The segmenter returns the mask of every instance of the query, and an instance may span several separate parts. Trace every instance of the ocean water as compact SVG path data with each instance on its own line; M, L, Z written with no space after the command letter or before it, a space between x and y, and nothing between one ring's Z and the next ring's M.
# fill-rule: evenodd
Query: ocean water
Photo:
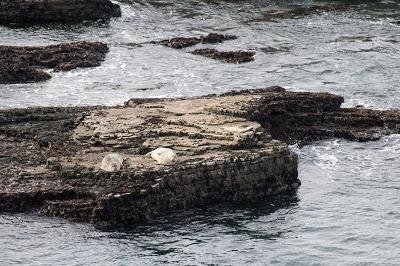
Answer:
M294 91L322 91L340 94L346 98L345 106L363 105L367 107L382 109L400 108L400 27L389 23L400 19L400 1L357 1L347 10L317 14L298 19L281 20L277 22L253 21L265 10L285 7L294 3L303 6L322 2L310 1L203 1L197 0L177 1L167 0L139 1L125 0L118 3L122 6L123 16L106 22L87 22L77 25L52 25L23 27L0 27L0 44L21 45L33 45L85 40L103 41L109 44L110 52L101 67L52 74L53 79L42 83L17 85L0 85L0 108L39 106L67 106L100 104L115 105L135 97L192 96L238 89L267 87L273 85L280 85ZM299 173L302 184L297 193L250 205L226 205L172 215L149 225L141 226L130 232L101 232L89 225L74 223L59 219L50 219L27 214L0 215L0 265L161 265L400 265L400 135L392 135L375 142L357 143L341 140L326 140L302 148L292 147L299 155ZM132 44L178 36L191 36L209 33L218 32L238 35L239 39L211 46L223 50L249 49L257 51L256 61L240 65L225 64L187 53L193 48L178 50L148 44L136 48Z

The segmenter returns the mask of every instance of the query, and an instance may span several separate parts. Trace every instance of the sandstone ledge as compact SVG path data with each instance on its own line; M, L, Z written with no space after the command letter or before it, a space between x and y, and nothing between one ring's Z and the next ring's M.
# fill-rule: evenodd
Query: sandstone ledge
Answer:
M287 92L279 86L261 90L245 91L191 98L167 99L131 99L125 106L106 107L40 108L0 110L0 212L38 212L44 215L71 218L78 221L91 222L98 226L112 228L128 227L138 223L147 222L164 215L194 207L203 207L223 202L243 202L269 198L273 195L294 190L301 184L297 177L297 156L289 151L287 144L270 137L292 143L332 137L343 137L360 141L376 139L383 135L400 132L400 114L395 111L379 111L359 109L341 109L342 97L325 93L301 93ZM159 147L173 148L178 153L178 162L174 165L161 165L145 154ZM125 158L122 171L111 173L100 170L101 158L112 152L117 152Z

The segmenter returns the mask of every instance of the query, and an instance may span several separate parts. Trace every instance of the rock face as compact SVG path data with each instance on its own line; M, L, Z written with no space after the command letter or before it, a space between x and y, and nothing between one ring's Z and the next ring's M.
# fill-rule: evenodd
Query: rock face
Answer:
M400 113L393 111L378 111L359 109L341 109L342 97L325 93L301 93L287 92L278 86L268 89L245 91L191 98L167 99L131 99L125 106L109 107L39 108L3 110L0 114L0 212L13 212L36 211L44 215L71 218L78 221L90 222L100 227L119 228L150 221L157 217L194 207L203 207L223 202L243 202L269 198L273 195L294 190L299 186L300 182L297 177L297 156L289 151L287 144L274 138L289 142L306 141L330 137L343 137L358 140L373 140L385 134L400 132ZM178 163L170 165L160 164L146 154L160 147L173 149L179 159ZM123 167L118 172L109 172L101 170L101 163L104 157L112 153L118 153L124 158Z
M79 42L74 43L37 47L0 46L0 84L35 82L47 80L52 77L42 69L53 69L56 71L66 71L80 67L92 67L99 66L104 59L108 51L107 45L99 42Z
M121 11L119 6L108 0L2 0L0 4L0 24L19 23L32 23L55 22L78 22L86 20L91 20L104 19L121 16Z

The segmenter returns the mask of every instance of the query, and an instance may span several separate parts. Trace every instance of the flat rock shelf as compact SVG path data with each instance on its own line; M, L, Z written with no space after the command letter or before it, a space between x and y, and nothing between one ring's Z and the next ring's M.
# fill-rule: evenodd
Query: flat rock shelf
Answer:
M42 215L62 217L82 222L89 222L100 228L114 229L127 228L179 211L195 207L205 207L219 203L256 201L295 190L300 184L297 171L297 155L290 151L287 143L309 141L332 137L341 137L362 141L378 139L381 135L400 132L400 114L396 111L378 111L362 109L341 109L342 97L326 93L302 93L288 92L279 87L190 98L162 99L131 99L123 106L64 107L0 110L0 213L11 212L36 212ZM178 157L175 163L167 165L160 164L147 154L160 147L173 149ZM119 153L123 158L122 169L111 173L101 170L102 159L111 153Z

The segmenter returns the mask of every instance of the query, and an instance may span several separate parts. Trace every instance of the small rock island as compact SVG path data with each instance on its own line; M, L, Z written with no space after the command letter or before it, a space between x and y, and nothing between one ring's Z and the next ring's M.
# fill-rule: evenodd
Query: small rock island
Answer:
M182 210L228 202L246 202L269 198L275 195L296 190L300 183L297 171L297 155L290 150L288 144L297 143L306 144L315 140L337 137L360 141L376 140L384 135L400 132L400 111L379 111L356 108L341 108L343 97L326 93L289 92L279 86L263 89L239 91L222 94L188 98L144 99L131 99L122 106L58 107L0 110L0 213L11 212L35 212L42 215L68 218L76 221L92 223L101 228L125 228Z
M0 24L11 24L15 23L22 24L28 23L30 24L37 23L60 22L65 23L80 22L88 20L108 19L112 17L121 17L121 10L119 5L115 4L108 0L25 0L1 0L0 7Z

